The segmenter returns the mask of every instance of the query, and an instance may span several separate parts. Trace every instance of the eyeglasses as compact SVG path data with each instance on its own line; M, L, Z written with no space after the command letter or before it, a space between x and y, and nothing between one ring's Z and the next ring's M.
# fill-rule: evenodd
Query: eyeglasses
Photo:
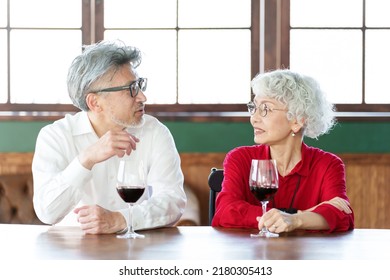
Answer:
M140 91L145 91L147 88L147 78L140 78L136 80L131 82L130 84L126 86L114 87L103 89L95 92L98 92L96 93L103 92L112 92L125 90L129 90L132 98L136 97L138 94L140 89L142 90Z
M255 114L257 109L258 109L261 117L266 117L269 111L271 112L275 110L276 111L288 111L285 109L270 108L264 103L263 103L256 107L256 104L252 101L247 104L248 110L248 112L252 115L254 115Z

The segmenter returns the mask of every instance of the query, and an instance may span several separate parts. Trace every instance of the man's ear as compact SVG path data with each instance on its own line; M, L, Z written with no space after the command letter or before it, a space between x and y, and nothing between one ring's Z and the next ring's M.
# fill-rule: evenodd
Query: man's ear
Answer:
M93 93L88 93L87 97L86 98L86 103L89 109L94 112L100 112L102 110L99 104L99 96L97 94Z

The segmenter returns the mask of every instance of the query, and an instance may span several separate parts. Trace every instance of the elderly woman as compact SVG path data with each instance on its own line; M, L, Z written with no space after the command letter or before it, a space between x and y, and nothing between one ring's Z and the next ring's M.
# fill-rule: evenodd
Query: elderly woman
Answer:
M224 181L216 202L216 212L212 222L212 226L251 228L260 228L264 226L274 233L288 232L299 229L308 230L321 230L330 232L350 230L354 228L354 216L346 192L345 167L341 159L335 155L307 145L303 141L304 136L314 138L326 133L330 130L335 123L333 105L327 101L319 85L313 78L295 73L289 70L278 70L263 74L258 74L252 81L252 89L255 95L254 100L248 104L248 110L251 115L250 119L254 134L254 142L258 145L237 147L228 153L224 161ZM249 173L252 159L272 159L276 160L279 176L279 189L268 204L269 211L262 216L262 209L259 202L251 192L249 186Z

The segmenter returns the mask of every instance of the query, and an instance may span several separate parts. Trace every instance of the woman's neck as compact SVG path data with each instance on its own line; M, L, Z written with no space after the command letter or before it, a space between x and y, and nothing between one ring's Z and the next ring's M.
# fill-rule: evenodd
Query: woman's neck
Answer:
M282 147L275 147L271 146L270 149L271 157L276 160L279 174L284 177L284 176L288 175L301 160L302 158L301 149L302 143L299 144L301 145L294 145L296 146L290 148L286 148L286 146Z

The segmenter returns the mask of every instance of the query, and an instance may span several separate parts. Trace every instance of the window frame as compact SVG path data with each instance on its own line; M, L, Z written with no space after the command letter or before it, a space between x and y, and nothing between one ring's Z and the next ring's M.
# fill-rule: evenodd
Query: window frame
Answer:
M390 121L390 104L368 104L364 103L356 104L335 104L338 119L344 121ZM281 11L280 12L281 16L284 20L281 23L281 32L285 42L284 47L281 48L282 65L286 65L289 66L289 60L290 30L294 29L290 25L290 0L282 1L285 4L280 7ZM364 100L365 90L365 62L363 57L362 77L362 100ZM365 55L365 32L366 30L365 23L363 23L362 31L363 31L363 55ZM365 14L365 0L363 0L363 14ZM301 29L300 27L295 29ZM314 28L317 29L322 29L320 28ZM322 28L326 29L330 28Z
M270 69L289 68L290 16L290 0L251 0L251 76L253 77L259 72L263 72ZM248 116L246 104L147 104L146 112L163 120L173 121L178 120L202 122L213 121L223 121L248 122ZM6 103L0 105L0 120L49 121L58 119L69 113L76 113L79 109L70 104L16 104ZM90 44L102 40L104 32L104 1L84 0L82 4L82 44ZM336 104L339 120L348 121L390 121L390 104ZM8 67L10 62L8 57Z
M215 119L224 120L242 121L243 117L247 121L248 114L245 104L148 104L146 107L146 112L163 120L184 120L207 121ZM0 120L20 120L24 121L53 120L59 119L68 113L73 113L80 110L71 104L13 104L8 102L4 104L0 104ZM85 0L82 3L82 44L90 44L102 40L104 35L104 0L99 1ZM251 75L253 76L259 72L260 59L259 48L259 13L260 0L251 0L251 15ZM251 92L248 92L248 100L250 97ZM10 92L8 88L8 97L10 97Z

